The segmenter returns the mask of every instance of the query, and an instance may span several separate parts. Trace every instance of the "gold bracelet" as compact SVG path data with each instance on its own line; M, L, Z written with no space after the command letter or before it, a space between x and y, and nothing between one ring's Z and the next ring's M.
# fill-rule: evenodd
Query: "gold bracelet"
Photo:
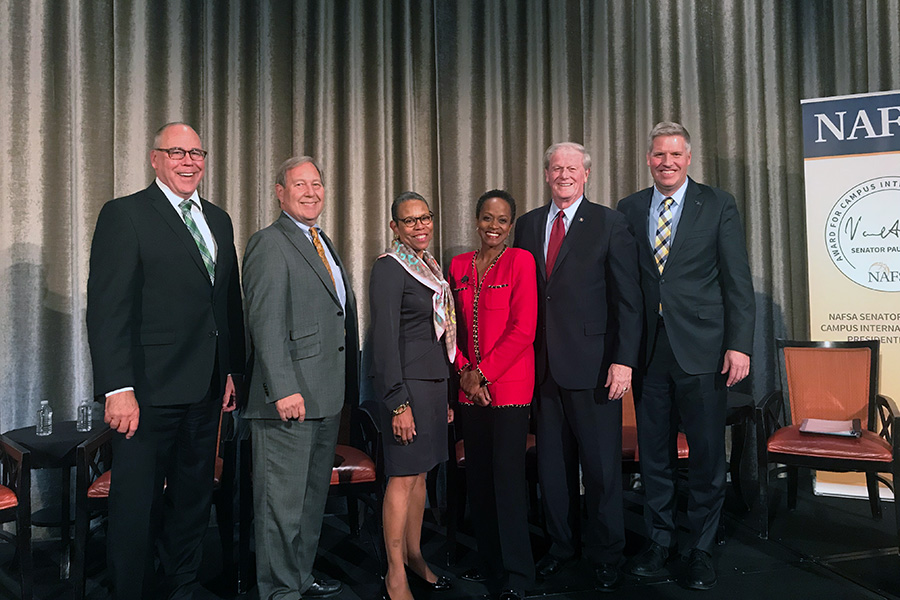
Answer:
M409 407L409 403L408 401L400 405L391 411L393 416L398 416L406 411Z

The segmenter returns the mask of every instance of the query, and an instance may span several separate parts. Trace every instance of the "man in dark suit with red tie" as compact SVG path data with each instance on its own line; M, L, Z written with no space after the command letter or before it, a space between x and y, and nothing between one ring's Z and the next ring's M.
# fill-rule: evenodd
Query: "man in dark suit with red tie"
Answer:
M205 151L195 130L183 123L171 123L158 130L149 157L157 178L147 189L106 203L100 212L92 243L88 287L87 326L96 394L105 404L105 421L117 432L112 440L114 461L109 492L108 562L115 599L193 597L200 560L202 538L208 526L213 481L219 413L236 407L235 379L243 370L245 356L242 303L231 220L223 210L200 198L196 191L205 170ZM156 546L163 577L161 595L156 590L155 554Z
M535 342L537 399L533 410L536 418L538 469L548 529L553 545L537 565L537 576L549 578L580 554L582 537L601 590L613 590L620 580L618 564L625 544L622 497L621 452L622 396L629 387L633 368L637 365L641 325L636 243L622 215L608 208L589 202L583 195L590 171L590 156L580 144L568 142L551 145L544 156L545 176L553 201L522 216L516 224L515 245L531 252L536 261L538 289L538 322ZM579 462L582 470L588 514L586 531L581 536Z
M725 427L728 387L748 376L755 318L754 295L741 221L734 198L722 190L699 184L686 176L691 159L690 136L685 128L677 123L665 122L657 124L650 133L647 161L655 185L621 200L618 206L638 242L641 286L644 298L645 336L642 346L642 372L635 382L635 399L642 479L650 544L632 560L627 570L640 577L660 573L676 545L676 438L680 423L690 448L688 519L691 531L687 548L689 567L684 584L691 589L710 589L717 581L711 557L725 493Z

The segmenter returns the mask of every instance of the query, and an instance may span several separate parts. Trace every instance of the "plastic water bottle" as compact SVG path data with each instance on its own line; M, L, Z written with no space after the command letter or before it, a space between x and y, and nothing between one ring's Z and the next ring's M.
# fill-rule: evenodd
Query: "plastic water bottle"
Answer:
M53 413L48 401L46 400L42 400L38 413L38 421L36 429L36 435L41 436L49 436L52 432L52 419Z
M91 430L92 424L92 401L86 401L78 406L76 429L79 432L87 432Z

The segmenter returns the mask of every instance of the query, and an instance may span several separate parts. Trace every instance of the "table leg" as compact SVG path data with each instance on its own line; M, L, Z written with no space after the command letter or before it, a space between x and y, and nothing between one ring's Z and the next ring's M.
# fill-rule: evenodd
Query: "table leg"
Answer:
M70 496L71 468L66 466L61 469L62 473L62 492L60 529L62 553L60 557L60 580L65 580L69 578L70 566L70 550L71 546L70 525L71 514L70 513Z

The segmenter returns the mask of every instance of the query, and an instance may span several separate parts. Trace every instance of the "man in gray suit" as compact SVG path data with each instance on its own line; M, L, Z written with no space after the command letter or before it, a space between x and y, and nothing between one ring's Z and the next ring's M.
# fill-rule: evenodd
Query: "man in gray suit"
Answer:
M346 398L356 401L358 350L356 302L346 272L332 243L316 224L325 203L322 172L311 157L288 158L277 172L275 190L283 212L273 224L255 233L248 242L243 263L243 282L252 348L252 370L248 404L242 417L251 419L258 589L260 599L330 597L341 591L340 582L316 578L312 572L331 475L341 413Z

